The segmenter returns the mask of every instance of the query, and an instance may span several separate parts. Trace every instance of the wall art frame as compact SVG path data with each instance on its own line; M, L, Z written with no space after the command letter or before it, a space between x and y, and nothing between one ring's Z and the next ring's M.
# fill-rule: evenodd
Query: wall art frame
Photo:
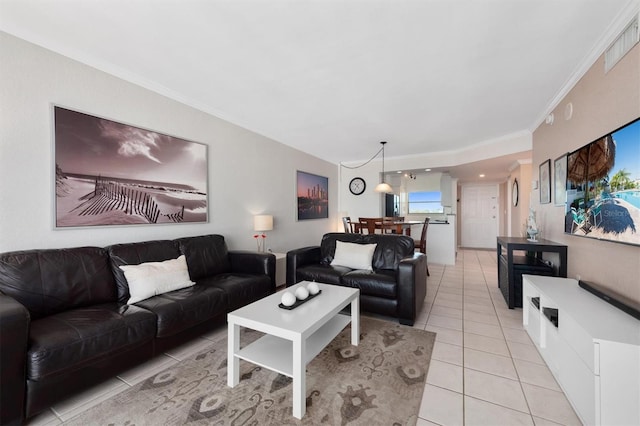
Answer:
M553 178L554 184L554 205L559 206L563 206L566 204L567 184L567 163L568 153L566 153L554 160L554 174Z
M296 191L297 221L316 219L327 219L329 216L328 212L329 208L328 202L329 196L329 178L298 170L296 172Z
M550 176L551 172L550 165L550 159L548 159L539 165L539 179L540 183L539 187L540 195L540 204L547 204L551 202L551 185Z
M208 223L208 154L207 145L52 104L54 177L54 229L109 226L174 224L181 223Z

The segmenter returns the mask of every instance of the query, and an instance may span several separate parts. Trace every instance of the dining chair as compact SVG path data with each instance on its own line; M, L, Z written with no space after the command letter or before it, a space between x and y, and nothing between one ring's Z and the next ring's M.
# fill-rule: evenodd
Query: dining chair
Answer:
M427 231L430 220L430 218L426 217L422 227L420 240L415 240L416 249L420 252L425 254L425 258L427 255L426 247L427 241ZM427 271L427 276L430 276L429 270L427 265L426 273Z
M359 220L360 229L360 233L364 233L365 229L366 230L368 234L374 234L376 229L376 223L382 223L382 218L364 218L360 217Z
M396 233L396 228L395 223L398 219L394 217L383 217L382 220L382 233L385 234L389 234Z
M342 220L344 228L344 232L347 233L355 233L355 224L351 221L350 217L346 216L348 217L342 217Z

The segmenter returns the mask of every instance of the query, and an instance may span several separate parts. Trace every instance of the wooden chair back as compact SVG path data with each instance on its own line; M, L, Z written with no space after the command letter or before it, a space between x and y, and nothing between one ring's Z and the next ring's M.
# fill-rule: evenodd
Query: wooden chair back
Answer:
M426 217L422 227L420 240L419 241L415 241L416 243L416 249L425 254L426 257L427 253L426 249L427 239L427 231L430 219L429 217ZM427 267L427 276L430 276L428 266Z
M344 232L347 233L355 233L355 224L353 223L352 222L350 217L342 217L342 220L344 228Z
M395 233L396 229L395 222L399 220L398 219L394 217L383 217L382 220L382 233L384 234L388 234Z
M376 229L376 223L382 223L382 218L364 218L360 217L359 220L360 229L360 233L364 233L365 229L366 230L368 234L374 234Z

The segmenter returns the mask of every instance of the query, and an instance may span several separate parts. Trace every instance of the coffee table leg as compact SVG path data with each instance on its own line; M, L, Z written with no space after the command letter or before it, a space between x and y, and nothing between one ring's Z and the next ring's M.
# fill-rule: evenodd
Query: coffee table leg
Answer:
M359 310L359 299L357 296L351 303L351 342L353 346L358 346L359 342L359 330L360 332L359 321L360 317Z
M306 411L306 365L305 361L306 357L306 342L299 334L293 342L293 416L298 419L302 419Z
M233 387L239 383L239 359L235 355L240 349L240 327L232 322L229 322L228 327L228 348L227 371L227 383L229 387Z

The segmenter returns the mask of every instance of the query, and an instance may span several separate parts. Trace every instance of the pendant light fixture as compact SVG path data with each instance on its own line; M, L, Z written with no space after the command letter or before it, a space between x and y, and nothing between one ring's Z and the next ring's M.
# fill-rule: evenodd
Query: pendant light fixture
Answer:
M379 143L383 144L382 145L382 182L375 187L375 192L388 193L392 192L393 190L391 186L387 183L385 182L384 165L384 152L386 141L383 141Z

